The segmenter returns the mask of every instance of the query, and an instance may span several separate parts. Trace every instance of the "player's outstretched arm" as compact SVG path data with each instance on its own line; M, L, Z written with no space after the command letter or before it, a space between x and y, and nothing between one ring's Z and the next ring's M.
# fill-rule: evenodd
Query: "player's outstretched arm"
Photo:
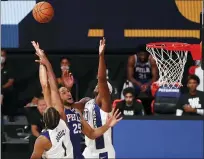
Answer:
M44 65L40 64L39 69L39 76L41 85L43 92L44 98L47 105L49 108L52 104L51 103L51 94L49 85L47 77L47 73L46 68Z
M48 105L46 106L51 106L51 95L49 86L48 82L47 75L46 67L44 65L40 64L39 69L39 77L41 86L43 91L43 95L46 103ZM33 40L32 44L34 47L37 53L38 51L39 53L40 55L42 51L43 50L40 50L39 44L34 42Z
M60 97L56 81L56 78L52 68L51 64L48 59L44 53L41 49L37 49L36 54L39 58L40 59L35 61L37 62L44 65L45 67L46 65L47 70L48 80L50 85L51 93L52 106L54 106L58 111L62 119L66 121L66 116L64 112L64 107Z
M40 136L36 139L33 152L30 158L31 159L41 159L44 152L45 151L47 150L47 145L49 144L47 139L43 136Z
M113 112L114 112L112 116L108 116L106 124L98 128L92 129L94 128L91 128L89 124L82 118L82 130L84 134L85 135L89 138L91 139L95 139L99 137L104 134L107 130L115 125L121 120L122 120L122 117L120 117L121 114L118 109L115 112L113 108Z
M106 66L104 57L105 45L105 39L104 37L101 41L100 39L99 52L99 58L98 75L98 89L99 95L96 100L96 103L100 106L103 111L107 112L111 112L112 109L111 98L107 82L106 75Z
M87 97L85 97L80 100L81 101L75 102L76 103L72 106L75 108L79 110L80 110L81 113L83 113L85 105L90 99L91 101L91 98Z

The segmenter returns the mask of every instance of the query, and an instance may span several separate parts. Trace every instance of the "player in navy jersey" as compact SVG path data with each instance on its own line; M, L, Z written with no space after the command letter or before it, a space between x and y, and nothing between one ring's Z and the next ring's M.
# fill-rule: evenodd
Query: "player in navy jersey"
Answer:
M73 147L74 153L74 158L80 159L81 158L85 158L82 156L80 144L81 138L81 132L82 132L91 139L93 139L97 138L106 132L109 128L114 126L117 122L121 120L123 118L119 118L121 114L117 111L111 116L109 117L104 125L99 128L92 129L89 125L83 118L81 112L76 109L73 108L73 106L80 105L84 104L84 100L79 101L81 102L74 103L71 94L68 90L67 88L63 87L58 91L57 87L56 80L52 67L50 63L45 55L42 50L38 49L36 50L40 53L37 53L40 59L38 62L39 62L44 65L45 65L47 71L47 75L49 79L49 85L51 89L51 92L58 93L61 92L60 93L60 94L65 104L66 105L65 108L59 104L54 105L59 112L63 114L65 112L69 129L70 129L70 135ZM51 96L52 100L61 101L60 97L56 99L55 100L56 96ZM65 101L63 97L66 97L66 101ZM45 85L44 87L48 88L49 87ZM65 103L70 103L68 104Z
M151 55L148 54L145 47L141 46L137 48L139 49L138 50L137 54L130 56L128 60L128 65L127 69L128 79L129 80L133 83L135 87L135 92L137 96L140 92L145 92L149 94L150 92L150 88L151 84L157 80L158 76L158 71L155 60L153 59Z

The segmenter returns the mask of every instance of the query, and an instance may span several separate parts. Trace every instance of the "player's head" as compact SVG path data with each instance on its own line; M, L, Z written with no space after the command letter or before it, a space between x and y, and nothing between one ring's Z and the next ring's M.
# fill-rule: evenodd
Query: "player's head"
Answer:
M70 105L74 103L74 101L71 93L70 90L69 90L65 87L60 87L59 90L60 96L65 106L66 105Z
M198 76L194 75L190 75L189 77L188 75L187 86L188 87L190 91L195 91L197 87L200 83L200 80Z
M45 124L46 129L51 129L51 130L55 129L58 125L60 120L60 115L56 109L52 107L50 107L46 109L43 115L43 120Z
M7 58L6 54L7 55L5 50L2 49L1 52L1 64L4 64L6 60L6 56Z
M146 50L146 45L141 45L137 47L137 56L140 62L147 62L148 60L149 55L147 51Z
M125 88L123 91L123 93L125 100L125 101L127 105L131 105L133 102L135 98L135 93L134 88L130 87L127 87L129 88Z
M71 64L69 59L65 57L62 57L60 61L61 68L62 70L65 69L69 70L69 68Z
M97 96L99 92L98 85L99 84L97 84L94 90L94 96ZM113 89L110 83L107 81L109 92L111 95L113 90Z
M37 108L41 114L43 114L47 107L46 103L43 96L38 98Z

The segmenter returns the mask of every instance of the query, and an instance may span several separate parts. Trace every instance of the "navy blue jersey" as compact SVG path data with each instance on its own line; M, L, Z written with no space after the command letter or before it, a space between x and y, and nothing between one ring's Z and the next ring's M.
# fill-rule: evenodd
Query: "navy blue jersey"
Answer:
M134 74L134 78L138 81L142 83L145 83L151 80L152 79L152 75L151 66L149 58L148 57L148 61L143 63L144 62L140 62L137 56L135 54L135 61Z
M81 151L81 137L82 129L81 122L80 113L76 111L76 110L72 108L73 109L65 109L65 113L67 118L67 122L70 132L70 138L73 146L74 156L75 159L82 159L84 158Z

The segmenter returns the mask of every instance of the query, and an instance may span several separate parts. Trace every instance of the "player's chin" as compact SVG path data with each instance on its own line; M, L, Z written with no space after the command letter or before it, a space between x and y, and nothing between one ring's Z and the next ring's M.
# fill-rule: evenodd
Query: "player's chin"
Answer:
M67 99L67 103L71 105L72 103L73 105L74 101L73 99L69 99L68 101Z

